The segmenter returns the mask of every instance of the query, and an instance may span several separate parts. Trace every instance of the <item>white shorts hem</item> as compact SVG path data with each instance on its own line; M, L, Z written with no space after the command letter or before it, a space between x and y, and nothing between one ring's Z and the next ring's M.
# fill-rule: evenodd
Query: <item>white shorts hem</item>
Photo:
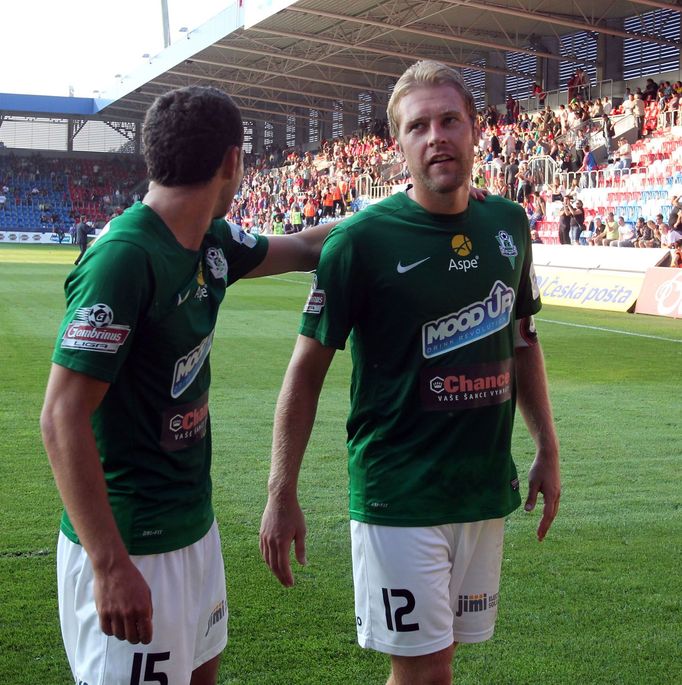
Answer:
M376 640L371 638L366 638L358 636L358 643L362 648L371 649L375 651L392 655L410 657L422 656L438 652L452 645L455 640L451 636L439 641L421 645L407 645L403 646L385 643Z
M494 635L494 625L492 628L478 633L455 633L454 638L455 642L469 644L483 642L488 640Z
M194 660L192 670L194 671L212 659L220 655L225 650L228 641L227 637L222 641L205 652Z

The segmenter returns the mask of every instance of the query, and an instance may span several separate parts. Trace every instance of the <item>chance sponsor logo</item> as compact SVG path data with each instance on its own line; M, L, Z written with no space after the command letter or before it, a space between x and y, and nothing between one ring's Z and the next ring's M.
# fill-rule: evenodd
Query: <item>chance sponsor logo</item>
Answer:
M109 353L114 355L125 342L130 332L130 326L113 324L114 316L113 310L107 304L99 303L91 307L79 308L75 314L75 320L68 324L63 336L61 344L62 348Z
M501 404L511 399L513 383L513 369L512 358L499 362L491 362L454 369L441 367L423 369L420 374L420 394L423 407L429 411L452 411Z
M425 358L432 358L467 345L494 334L509 324L515 299L514 290L498 280L493 284L489 296L443 318L425 323L422 328L422 353Z
M195 401L183 405L170 407L164 411L162 418L162 424L160 444L167 451L175 451L183 449L203 439L207 432L209 412L208 403L208 393L205 393Z

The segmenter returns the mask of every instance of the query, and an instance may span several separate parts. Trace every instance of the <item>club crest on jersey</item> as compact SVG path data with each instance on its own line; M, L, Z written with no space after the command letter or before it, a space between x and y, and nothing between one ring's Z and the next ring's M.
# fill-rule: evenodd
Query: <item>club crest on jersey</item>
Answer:
M315 275L312 282L311 290L303 310L304 313L315 314L320 314L326 303L326 294L324 290L317 287L317 276Z
M422 353L425 358L432 358L465 346L494 334L507 326L510 321L515 299L515 291L498 279L493 285L488 296L442 318L425 323L422 327Z
M223 252L221 248L211 247L206 250L205 257L206 263L213 278L217 280L222 280L227 283L228 266Z
M114 318L113 310L107 304L98 303L90 307L82 307L77 309L73 321L67 325L61 344L61 348L115 354L125 342L130 332L130 326L113 324Z
M518 256L518 249L514 243L513 238L508 232L502 230L497 233L496 238L499 244L501 254L509 259L512 269L515 265L515 257Z

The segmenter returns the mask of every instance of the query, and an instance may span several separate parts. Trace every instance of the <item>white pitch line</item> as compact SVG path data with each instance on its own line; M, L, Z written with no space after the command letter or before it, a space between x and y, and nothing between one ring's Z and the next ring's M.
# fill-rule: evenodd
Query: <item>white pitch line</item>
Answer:
M644 334L603 327L586 325L547 319L534 317L537 321L575 327L620 334L657 340L678 343L682 343L682 339L667 338L667 337Z
M310 285L310 280L304 281L295 280L291 279L284 278L277 276L268 276L269 279L281 281L291 283L302 285Z

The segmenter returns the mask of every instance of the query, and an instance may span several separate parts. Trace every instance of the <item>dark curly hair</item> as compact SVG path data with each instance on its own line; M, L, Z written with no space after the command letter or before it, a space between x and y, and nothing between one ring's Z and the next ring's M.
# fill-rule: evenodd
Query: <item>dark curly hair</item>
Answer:
M244 134L242 118L238 108L227 94L215 88L209 87L190 86L168 92L158 97L148 110L143 126L144 155L150 179L165 186L180 186L206 183L212 178L222 162L226 151L232 146L242 147Z

